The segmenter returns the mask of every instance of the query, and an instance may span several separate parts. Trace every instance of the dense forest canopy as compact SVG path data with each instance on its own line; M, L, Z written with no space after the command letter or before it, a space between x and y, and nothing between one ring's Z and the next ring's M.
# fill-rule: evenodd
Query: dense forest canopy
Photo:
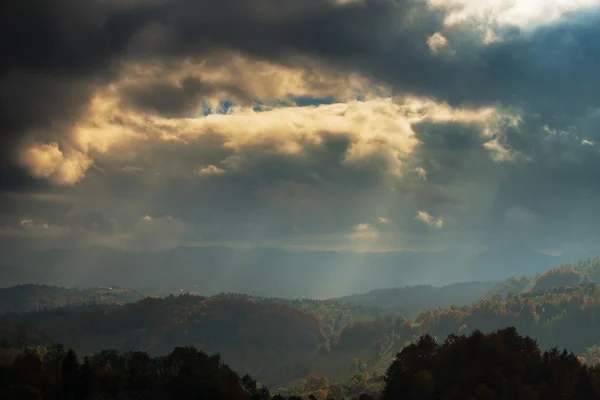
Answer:
M356 294L335 299L341 302L381 308L387 310L394 310L406 316L416 316L419 312L435 308L445 308L455 305L463 306L468 305L481 298L496 287L497 282L492 281L488 282L466 282L437 287L429 285L420 285L389 289L381 289L373 290L363 294Z
M292 400L304 398L327 400L357 399L364 400L380 398L384 400L403 399L412 400L457 399L567 399L590 400L600 397L600 366L588 367L574 354L554 348L546 351L541 351L535 340L520 335L515 328L507 328L486 334L476 331L469 336L452 334L442 342L429 335L421 336L401 350L381 377L370 377L366 371L356 373L347 384L334 384L324 377L308 376L293 393L286 389L277 390L275 394L247 374L241 376L224 363L218 354L209 355L192 347L178 347L163 356L153 357L142 351L121 353L115 350L103 350L83 358L83 363L72 349L67 350L61 345L14 348L0 345L0 397L11 400L30 399L133 399ZM363 391L371 380L380 382L378 391L367 394Z
M600 397L600 367L587 368L575 354L555 348L541 352L535 340L519 335L513 327L485 334L477 331L468 336L451 335L441 343L428 335L423 336L400 352L387 371L382 399L400 399L414 400L453 399L594 399Z

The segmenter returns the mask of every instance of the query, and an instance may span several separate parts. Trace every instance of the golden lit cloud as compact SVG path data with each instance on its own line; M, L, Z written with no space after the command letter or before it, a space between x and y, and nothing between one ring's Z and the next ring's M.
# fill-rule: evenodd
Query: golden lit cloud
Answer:
M197 176L198 175L221 175L227 172L223 169L213 165L209 165L207 166L198 168L196 171Z
M427 180L427 173L425 169L421 167L417 167L416 169L415 167L415 172L418 177L424 180Z
M432 216L428 213L424 211L418 211L414 219L422 222L431 227L439 229L443 227L444 223L443 219L441 218L436 218Z
M373 98L377 94L390 94L389 89L359 74L340 71L325 67L306 57L294 56L290 63L298 66L292 67L249 58L236 53L229 52L217 54L201 60L190 58L176 62L129 63L125 67L119 86L123 88L132 87L141 87L159 83L180 87L184 79L196 79L199 84L198 90L202 96L202 100L210 105L213 110L218 110L220 101L233 101L240 105L253 106L256 99L269 105L276 101L289 100L293 97L332 97L341 101L345 101L356 98L359 94L367 98ZM202 112L202 104L197 102L197 113Z
M375 97L370 95L372 86L363 78L337 75L331 72L282 67L234 56L226 68L210 62L200 63L182 62L178 69L157 65L129 65L122 81L112 84L97 91L84 115L60 143L32 143L21 151L21 161L36 177L48 179L59 185L73 185L85 177L87 171L97 159L118 162L124 172L142 172L141 167L129 165L138 151L145 148L160 147L162 143L175 142L190 144L206 135L218 135L224 139L224 148L235 151L234 155L220 161L227 170L234 170L241 165L237 153L246 148L266 148L283 155L300 156L307 146L318 147L323 143L323 133L347 137L350 144L341 162L349 165L367 163L374 156L383 161L388 174L399 177L403 176L406 162L420 143L412 127L420 122L444 123L453 122L477 125L485 137L498 138L505 123L518 124L518 117L495 108L457 108L428 99L409 97ZM210 101L217 102L223 100L211 87L225 88L232 93L243 93L249 99L281 99L287 96L334 96L338 102L313 106L279 105L263 106L260 110L244 103L232 106L226 113L171 118L129 107L123 99L123 88L135 84L149 84L165 74L174 85L183 77L200 74L203 82L209 82L207 93ZM194 171L200 175L222 175L226 170L211 163ZM491 142L486 148L495 154L499 151L498 146ZM358 93L368 95L362 100L352 100ZM417 176L426 179L425 171L416 169Z
M70 151L63 152L57 143L54 142L49 144L41 144L35 143L25 149L21 154L20 160L22 164L28 168L34 177L41 178L45 178L51 180L60 185L72 185L76 183L84 177L85 173L92 163L92 161L87 155L77 151Z

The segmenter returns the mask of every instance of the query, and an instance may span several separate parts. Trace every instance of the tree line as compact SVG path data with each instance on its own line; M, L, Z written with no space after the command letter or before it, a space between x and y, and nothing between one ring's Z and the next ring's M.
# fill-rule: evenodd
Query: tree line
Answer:
M450 399L583 400L600 398L600 367L587 365L572 353L555 348L542 352L536 340L520 334L512 327L485 334L477 330L469 335L450 334L442 343L429 335L424 335L400 351L385 373L383 390L379 396L383 399L424 400ZM0 399L54 399L58 400L119 399L132 399L297 400L303 398L295 394L274 394L248 375L241 376L226 365L218 354L210 355L192 347L177 347L167 356L153 357L142 351L123 353L113 350L105 350L81 360L73 350L65 350L61 344L47 347L2 348L0 362ZM306 394L307 399L328 400L344 399L344 393L339 390L333 391L327 379L313 384L314 393ZM370 395L362 394L355 397L361 400L376 399Z

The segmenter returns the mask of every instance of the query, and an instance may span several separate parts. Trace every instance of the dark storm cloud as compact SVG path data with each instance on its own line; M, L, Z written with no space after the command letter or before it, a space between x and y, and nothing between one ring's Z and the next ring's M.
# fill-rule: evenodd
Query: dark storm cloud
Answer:
M186 143L169 143L144 150L140 149L131 163L142 170L133 175L111 165L98 164L104 173L92 173L73 190L87 198L87 207L98 210L108 210L126 225L133 225L141 215L163 216L170 215L196 226L203 240L239 240L260 234L269 237L297 232L309 234L347 231L363 219L376 220L380 211L389 209L390 193L387 185L394 185L387 173L387 164L376 155L355 164L346 164L342 161L352 142L348 136L322 133L322 145L307 144L299 154L291 155L277 153L271 145L249 145L237 150L223 148L225 137L214 134ZM221 175L199 175L195 172L199 166L214 165L226 171ZM406 217L412 220L412 209Z
M116 57L138 27L135 19L123 13L121 8L99 1L58 0L50 2L39 0L25 0L16 2L3 2L0 8L0 46L3 60L0 64L0 161L1 165L0 186L3 190L18 188L24 184L17 183L19 171L5 164L14 164L14 153L26 135L55 139L68 133L70 124L76 121L85 107L95 85L105 82L115 73L113 66Z
M0 143L2 162L13 153L24 135L34 133L38 135L64 134L84 109L95 85L105 83L118 75L119 62L139 58L202 56L208 52L229 47L260 55L273 51L272 56L287 47L293 50L311 45L286 44L286 37L305 34L315 29L324 32L323 22L327 24L338 8L326 1L314 0L305 2L239 1L186 1L180 0L153 2L95 0L83 2L76 0L60 0L49 2L41 0L26 0L17 2L4 2L0 8L0 44L4 60L0 67ZM177 106L185 109L190 103L190 95L216 90L193 81L186 81L179 92L166 88L150 88L137 95L132 92L134 103L169 113L178 113ZM161 46L154 41L147 47L143 36L151 26L159 26L166 37ZM244 93L236 93L234 88L229 88L232 95L242 97ZM11 184L10 179L3 176L3 186ZM157 92L164 95L169 101L152 95ZM331 27L333 36L344 34ZM361 47L367 47L369 38L365 38ZM358 21L355 10L353 20Z
M283 63L295 61L294 54L314 56L350 70L363 72L390 83L400 92L430 95L454 103L518 103L543 112L580 111L582 107L598 104L598 91L589 89L599 84L596 68L600 60L600 49L595 44L600 29L597 15L572 17L577 23L556 24L539 29L530 35L518 35L488 46L472 44L473 40L462 31L448 38L458 41L459 52L451 59L430 54L425 39L436 31L442 30L442 12L427 10L426 2L412 1L372 0L340 6L333 1L319 0L274 2L270 0L205 0L201 1L181 0L134 2L60 0L56 1L27 0L3 4L1 11L3 17L0 34L5 62L0 68L1 126L3 140L33 130L39 130L76 119L90 94L93 85L115 76L120 61L172 57L199 57L223 49L234 49L253 56L266 58ZM193 97L215 89L193 81L184 81L180 88L148 88L129 94L134 104L177 115L177 108L188 108Z
M293 54L304 54L316 57L348 70L360 71L390 84L400 93L427 95L456 104L515 104L551 116L559 111L568 113L581 112L586 106L597 105L600 99L598 92L590 89L599 84L596 68L600 61L600 49L595 44L600 34L599 14L573 14L567 20L536 29L531 33L514 31L502 41L486 45L466 29L456 29L447 33L451 45L458 49L454 57L438 57L429 50L425 39L437 31L445 31L442 12L428 10L426 2L373 0L342 6L323 1L271 3L266 1L245 2L221 1L217 7L211 2L190 2L186 0L174 0L165 5L160 23L163 41L161 46L146 49L150 54L197 55L214 48L233 48L252 55L286 63Z
M11 161L11 155L6 153L7 159L0 159L0 189L4 191L15 191L24 192L38 190L51 185L49 182L36 179L32 177L26 168L14 165ZM9 153L6 147L3 152ZM5 141L4 146L8 145Z
M379 159L377 154L370 155L369 159L356 165L344 165L343 161L353 142L352 137L344 135L338 135L325 132L320 134L322 142L318 144L302 143L303 149L298 155L289 155L272 152L272 145L259 145L246 147L236 153L233 161L239 173L256 180L260 184L271 185L286 181L307 184L315 184L319 182L331 185L338 185L355 190L368 190L381 186L387 166L387 161Z
M413 128L422 144L415 157L420 160L422 165L428 173L427 178L430 183L446 185L455 181L464 181L467 172L476 173L478 169L474 164L474 156L477 160L478 167L488 167L494 164L489 155L481 151L483 145L490 138L485 138L480 135L477 128L466 124L455 123L437 124L425 122L417 124Z
M523 242L542 248L560 247L559 243L575 242L586 243L598 239L597 227L600 222L600 215L597 200L600 196L600 181L596 173L600 167L600 156L597 145L581 143L583 135L592 143L599 139L597 130L589 130L589 121L578 122L576 118L570 119L570 130L553 133L544 128L538 117L525 117L518 129L503 130L505 145L522 153L516 162L494 162L481 148L485 139L473 133L471 127L454 124L439 125L426 123L413 127L422 143L415 155L427 172L427 182L419 186L411 185L406 189L415 202L433 214L451 216L445 222L445 228L451 229L453 217L465 235L470 228L479 230L478 239L488 245Z
M162 83L123 87L122 92L124 106L145 112L149 112L167 117L188 117L197 115L197 110L200 99L217 94L222 94L241 104L252 104L253 100L251 96L238 87L231 85L218 85L192 77L182 78L178 87Z
M600 215L597 200L600 196L600 181L596 172L600 167L600 155L597 145L582 144L582 139L573 134L578 131L573 127L569 135L561 137L549 133L541 128L534 122L533 126L524 125L523 129L529 131L529 138L535 145L530 143L526 146L534 149L530 161L523 165L516 164L504 166L505 178L499 181L499 190L496 200L496 208L503 211L515 205L523 206L535 212L540 217L541 231L568 239L574 236L597 235L597 226L600 221ZM591 141L597 141L600 137L595 129L584 132Z
M599 105L600 21L598 13L574 14L566 20L526 33L515 31L502 41L484 46L466 29L444 29L442 12L429 12L424 1L373 0L341 6L326 0L283 1L265 0L199 0L129 1L27 0L4 2L0 8L0 46L4 61L0 66L0 191L40 190L46 183L32 180L9 159L26 137L60 138L81 115L96 87L118 79L122 62L197 58L232 49L253 57L291 65L302 54L345 72L360 72L390 85L399 94L427 95L457 105L481 105L522 106L526 113L520 131L505 131L502 138L510 148L530 156L525 162L496 163L481 149L486 140L471 127L454 124L421 124L414 128L422 144L415 155L414 167L424 167L428 180L415 179L399 185L390 185L384 172L387 160L373 156L363 166L342 166L340 159L349 146L349 138L331 136L320 146L306 148L300 156L282 156L257 145L237 151L225 148L217 132L213 143L190 146L163 143L160 150L140 151L130 164L141 169L137 176L125 171L126 165L101 164L71 191L88 197L89 204L74 216L63 210L59 213L65 224L110 232L112 228L104 213L120 213L131 227L142 215L171 215L198 225L208 238L245 238L261 227L266 234L281 234L299 229L308 233L348 231L353 225L388 217L402 228L426 231L413 217L421 206L435 216L458 216L444 219L445 228L462 223L465 229L496 229L525 214L527 209L540 218L541 230L563 237L573 232L575 223L581 233L592 232L598 221L597 203L600 182L594 173L600 169L597 147L583 147L581 139L598 140L593 114ZM221 91L239 101L251 101L251 96L235 87L222 87L194 78L186 78L176 85L127 86L122 88L123 106L171 117L187 116L199 99ZM194 176L193 170L201 164L227 169L222 161L233 155L243 171L215 176ZM447 36L456 53L451 57L436 56L427 46L426 38L439 30ZM577 133L579 140L550 137L542 128L544 124ZM13 201L11 210L18 214L26 206ZM512 241L527 239L512 232Z

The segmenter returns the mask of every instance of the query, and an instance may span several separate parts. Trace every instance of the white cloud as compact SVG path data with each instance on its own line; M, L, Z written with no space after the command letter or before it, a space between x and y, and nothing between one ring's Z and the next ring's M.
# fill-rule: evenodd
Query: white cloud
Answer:
M475 24L483 27L503 25L515 25L524 29L531 29L543 24L548 24L560 19L571 12L590 7L600 5L600 0L428 0L431 8L445 8L448 12L445 18L445 25L449 27L461 24Z
M21 220L20 225L23 228L30 228L35 226L33 220L29 219L23 219L25 220Z
M11 226L6 226L0 227L0 236L31 238L48 238L50 239L63 238L67 236L71 233L71 228L68 226L63 226L44 223L39 223L29 218L23 218L17 227Z
M491 153L492 157L495 161L502 162L507 162L515 160L516 153L505 145L503 145L497 137L485 143L483 147Z
M425 169L421 167L418 167L414 170L416 174L420 179L427 180L427 173Z
M415 220L421 221L427 225L437 229L439 229L443 227L444 222L442 218L436 218L432 216L428 213L424 211L418 211L415 217Z
M383 217L379 217L378 220L379 223L384 224L389 224L389 219Z
M203 167L199 167L195 172L196 175L204 176L211 175L221 175L225 173L226 172L225 170L214 165L210 165Z
M484 44L488 45L497 42L502 41L502 38L493 30L488 28L482 40Z
M338 4L342 6L347 5L359 3L362 3L366 0L334 0L336 4Z
M452 55L456 52L451 48L448 40L441 32L436 32L427 38L427 43L432 53L437 54Z
M376 229L371 226L371 225L367 223L358 224L353 227L353 231L345 236L351 239L364 240L373 240L378 238L379 234Z
M121 168L121 170L128 173L132 173L143 172L144 170L142 167L126 165Z

